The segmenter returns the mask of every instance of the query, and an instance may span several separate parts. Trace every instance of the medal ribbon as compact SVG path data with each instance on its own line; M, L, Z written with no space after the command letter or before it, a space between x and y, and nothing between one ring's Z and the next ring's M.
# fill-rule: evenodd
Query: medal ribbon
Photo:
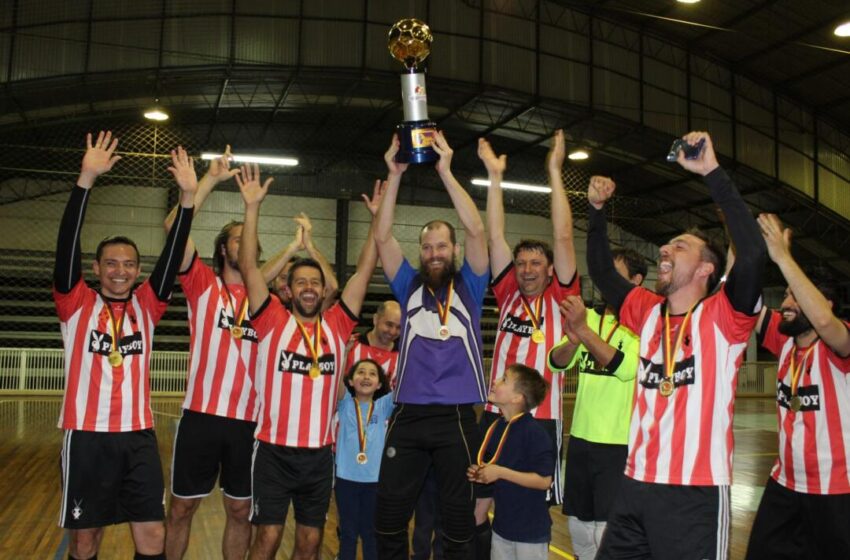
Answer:
M671 353L670 342L670 330L669 307L665 307L665 320L664 343L665 358L664 362L665 368L665 378L670 379L672 378L675 365L674 359L680 348L687 325L696 304L688 310L681 325L677 338L676 344Z
M317 317L313 340L311 341L303 324L293 315L294 318L312 358L314 367L318 367L319 363L319 354L321 338L321 316Z
M118 348L119 336L122 331L123 321L125 316L125 312L122 312L120 317L116 323L116 320L110 302L104 298L104 299L110 320L111 327L110 332L112 336L112 352L118 352Z
M221 280L227 296L227 299L233 309L235 322L233 325L241 327L247 312L249 302L248 300L247 293L239 308L238 317L235 309L237 308L236 302L223 278Z
M502 450L509 430L513 423L526 413L522 412L515 415L509 420L505 429L500 439L495 452L490 461L483 461L483 458L488 445L498 421L491 424L486 433L483 441L477 455L477 464L480 466L489 465L496 462Z
M360 452L365 454L366 446L366 428L371 420L374 409L374 401L370 400L368 409L367 418L364 425L361 407L359 401L355 398L354 400L357 413L356 416L358 432L358 436Z
M453 278L452 278L447 288L446 303L444 304L437 298L435 292L428 286L428 290L434 298L435 300L441 325L446 326L448 318L449 310L451 306L453 295Z
M606 338L604 340L607 345L609 343L613 335L619 327L619 322L615 317L614 323ZM598 330L598 336L602 339L602 329L606 314L607 310L608 309L604 309L599 323Z
M539 324L542 311L542 294L535 299L535 312L532 312L531 307L526 300L524 296L520 295L520 300L525 311L532 323L533 328L536 330L540 330Z
M795 368L795 358L798 348L795 343L792 349L790 360L791 380L791 395L796 397L800 375L809 356L814 349L815 343L813 342L804 355L799 365Z

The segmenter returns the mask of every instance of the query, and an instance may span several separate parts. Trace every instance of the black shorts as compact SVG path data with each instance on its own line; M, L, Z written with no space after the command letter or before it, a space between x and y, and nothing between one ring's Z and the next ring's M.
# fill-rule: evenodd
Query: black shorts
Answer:
M330 445L316 449L288 447L257 441L255 445L252 473L253 500L250 521L256 525L284 525L290 502L294 506L296 524L305 526L322 528L326 520L333 483L333 459Z
M233 499L251 499L251 461L256 423L192 411L184 409L175 435L171 476L171 494L180 498L200 498L208 495L214 487L218 478L223 494Z
M788 489L769 477L753 524L746 556L747 560L758 560L791 558L805 560L838 559L850 559L850 532L847 527L850 516L850 494L825 495L801 493Z
M596 443L575 437L570 437L567 447L566 464L563 499L563 513L575 517L582 521L607 521L611 507L623 477L628 453L628 446Z
M72 530L102 527L116 523L160 521L164 520L164 482L155 433L152 429L128 432L97 432L65 430L60 461L62 487L62 498L59 525Z
M620 490L615 498L596 560L630 559L677 560L727 560L729 548L730 486L688 486L640 482L625 476L621 480Z
M536 419L540 425L549 436L555 451L555 461L552 482L547 493L547 500L550 507L561 503L562 491L561 486L561 465L562 433L563 425L561 420L547 419ZM499 418L500 414L484 410L480 416L479 425L482 443L488 427ZM484 485L476 483L474 489L476 499L493 498L493 485Z

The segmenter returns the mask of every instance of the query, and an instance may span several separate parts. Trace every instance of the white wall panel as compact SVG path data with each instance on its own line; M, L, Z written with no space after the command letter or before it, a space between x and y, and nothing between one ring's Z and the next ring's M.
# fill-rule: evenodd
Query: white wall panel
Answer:
M29 28L24 32L19 32L16 38L11 79L16 81L57 75L83 73L86 48L87 24L66 24L59 25L48 25Z
M799 152L788 148L784 146L780 146L780 170L779 179L804 193L810 197L814 197L814 185L813 178L814 162Z
M774 176L774 142L771 137L758 132L753 129L743 125L737 125L738 156L738 160L743 163L770 176Z
M302 24L302 64L318 66L354 67L361 65L362 42L362 23L356 22L313 21L305 20Z
M251 17L241 17L236 20L235 27L236 38L235 55L238 60L261 64L297 65L297 57L299 36L297 20L290 19L257 18Z
M110 47L98 47L92 48L89 54L89 70L93 72L108 71L118 68L128 70L136 68L148 68L155 67L158 63L159 37L159 26L151 26L151 21L142 20L138 21L120 21L92 22L92 35L97 42L110 45Z
M227 61L229 55L230 33L230 21L224 17L212 16L193 18L190 25L187 20L179 19L167 19L164 26L163 49L163 66L171 66L220 64Z
M594 89L594 106L599 109L611 112L636 121L639 120L639 81L615 75L600 68L593 68Z

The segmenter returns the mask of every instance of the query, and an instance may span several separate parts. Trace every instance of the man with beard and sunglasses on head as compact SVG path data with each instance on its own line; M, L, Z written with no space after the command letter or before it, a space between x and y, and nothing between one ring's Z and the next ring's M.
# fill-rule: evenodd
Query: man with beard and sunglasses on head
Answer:
M620 323L640 336L640 358L625 474L610 513L597 560L651 558L658 560L692 558L723 560L728 556L728 548L733 441L733 406L739 365L761 309L761 287L767 249L756 222L729 176L719 165L708 133L692 132L682 137L689 146L701 146L695 159L687 159L681 150L677 162L685 169L703 176L713 201L723 210L731 239L736 245L736 260L722 286L715 291L724 270L724 251L697 229L680 234L660 248L655 292L632 284L617 272L608 242L603 205L614 194L614 182L604 177L592 177L588 190L588 268L593 281L607 303L619 313Z
M392 230L395 207L401 178L408 165L395 162L400 140L394 136L385 158L389 170L388 187L377 216L375 238L385 274L402 309L402 331L395 392L396 408L390 420L379 479L376 519L379 559L406 560L408 556L408 524L428 469L433 465L438 483L439 502L445 559L466 559L474 528L472 484L466 479L466 469L475 462L473 455L478 449L479 437L473 405L484 402L486 394L482 357L481 312L489 275L486 236L482 220L472 199L454 177L450 168L453 153L442 133L435 134L433 147L440 157L435 167L452 201L465 230L465 258L459 271L454 263L459 250L453 226L437 219L428 223L420 230L420 268L418 273L405 258Z
M251 522L259 527L248 558L255 559L273 558L280 545L289 505L293 504L296 522L294 560L318 560L322 531L328 510L333 478L333 459L331 450L334 434L332 419L337 403L338 376L342 375L343 355L346 343L355 326L377 258L372 227L361 251L355 273L346 284L339 302L326 311L321 311L325 281L321 265L312 259L301 259L292 265L287 280L292 296L292 312L285 308L278 298L271 297L266 280L257 265L259 208L268 191L272 178L261 184L259 170L254 167L243 167L237 179L245 205L245 215L238 261L248 296L250 317L257 335L259 345L255 385L260 408L252 469L252 503ZM304 246L302 225L281 258L285 261Z
M750 560L850 558L850 533L847 528L850 517L850 392L847 385L850 372L850 324L834 315L838 292L836 282L822 270L808 276L794 260L790 252L791 230L784 228L776 215L762 214L758 219L771 258L778 266L788 284L779 312L765 311L759 321L757 331L761 345L779 358L776 388L777 412L779 428L779 453L768 480L752 527L746 559Z
M565 156L564 132L559 130L554 135L546 163L551 189L551 214L553 245L540 240L523 239L511 250L505 238L505 217L501 183L506 166L506 156L497 157L486 139L479 139L478 155L487 169L490 182L487 200L487 216L492 286L500 312L489 385L493 386L504 374L509 365L519 363L541 372L548 388L545 398L530 412L549 436L554 450L553 483L546 496L550 504L561 503L560 463L562 436L562 412L563 375L550 369L547 362L547 350L560 341L564 333L558 303L568 296L581 294L577 276L571 211L561 175ZM489 559L491 530L488 512L492 503L493 485L477 485L476 520L475 536L476 558ZM501 416L498 407L488 402L481 418L482 433Z

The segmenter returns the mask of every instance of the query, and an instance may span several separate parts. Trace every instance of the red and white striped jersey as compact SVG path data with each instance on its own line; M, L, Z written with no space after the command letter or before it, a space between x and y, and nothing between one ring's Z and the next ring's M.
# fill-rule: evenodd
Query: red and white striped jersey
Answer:
M246 314L240 324L244 336L238 339L233 336L230 329L236 324L246 297L245 287L240 284L230 284L225 287L223 280L195 254L189 270L178 276L187 299L190 334L190 354L189 371L183 408L198 412L241 420L255 421L257 416L257 406L253 380L257 357L257 335Z
M638 287L630 291L620 310L620 323L640 335L640 358L634 407L631 420L626 475L642 482L702 486L731 485L733 446L733 411L737 374L749 336L756 323L757 315L747 315L734 309L723 288L696 304L685 328L680 346L673 357L672 378L676 388L669 397L662 396L658 388L666 374L663 347L666 299L646 289ZM685 316L670 316L670 346L675 346Z
M545 334L545 342L535 343L531 338L534 326L524 305L516 278L514 266L512 262L491 284L500 312L490 377L490 387L496 379L502 377L507 366L518 362L540 371L549 386L546 396L539 406L531 411L534 417L540 419L562 419L562 397L564 381L562 373L554 373L548 368L547 351L560 341L563 335L563 323L559 309L559 302L569 295L580 295L580 287L577 274L569 285L561 284L556 274L542 294L540 330ZM499 408L487 402L485 409L498 414ZM534 300L526 302L531 310L536 313L535 304Z
M126 432L153 428L153 421L150 406L150 375L149 364L153 331L155 326L165 311L168 302L159 301L147 280L134 290L127 301L110 301L112 315L121 328L116 347L123 357L122 363L114 368L107 358L113 350L113 325L106 299L84 282L81 278L67 295L53 289L53 296L59 318L65 352L65 390L62 409L58 426L63 429L104 432Z
M343 356L346 343L358 320L341 301L321 314L321 336L319 361L320 375L315 380L308 375L313 362L310 351L293 315L276 298L270 297L260 310L252 318L259 340L258 365L256 375L256 387L260 404L257 432L257 439L268 443L291 447L318 448L333 443L335 434L332 428L332 420L337 404L338 375L342 375ZM303 324L311 343L316 328L314 324Z
M778 329L781 318L780 313L770 312L764 323L762 345L780 359L777 377L777 405L779 428L779 454L770 474L780 484L793 491L810 494L850 494L850 475L848 469L850 455L850 356L842 358L818 338L811 352L807 357L808 348L798 348L794 363L802 365L796 393L800 397L801 409L796 412L790 409L791 389L791 353L795 350L794 339L780 333Z
M373 360L379 364L384 370L387 376L391 389L394 388L394 380L399 351L396 344L392 350L387 350L369 345L369 343L366 333L364 333L351 343L347 351L346 356L345 366L342 373L344 374L359 360L368 358Z

